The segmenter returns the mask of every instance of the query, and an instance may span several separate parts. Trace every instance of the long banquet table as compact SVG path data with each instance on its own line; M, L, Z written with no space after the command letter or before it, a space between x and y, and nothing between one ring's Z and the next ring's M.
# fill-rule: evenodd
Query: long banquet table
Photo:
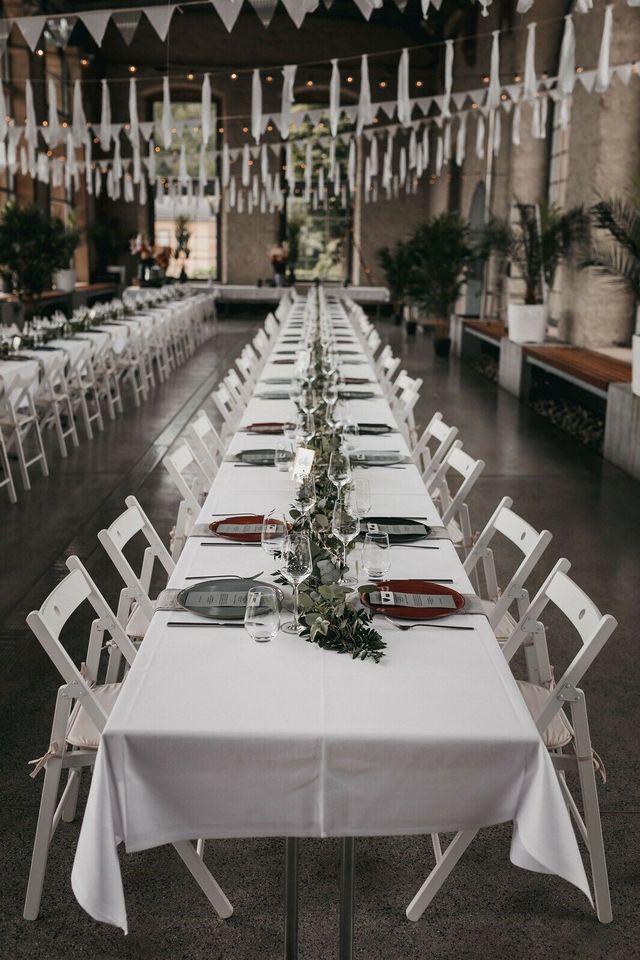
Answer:
M72 875L76 898L93 917L128 929L117 847L123 841L128 852L192 838L267 837L344 837L423 834L468 830L513 820L511 861L524 868L562 876L589 895L588 884L568 814L547 752L485 616L460 613L447 619L449 626L473 626L473 631L432 629L427 625L403 634L379 617L374 620L388 647L382 663L354 661L282 632L269 644L255 644L243 630L167 628L174 614L157 611L102 736ZM198 524L230 514L255 513L290 505L289 477L271 467L242 468L224 461L204 503ZM185 587L198 576L272 574L275 564L256 546L204 541L197 534L188 540L168 587ZM228 452L265 445L265 439L242 431L251 422L281 420L294 415L293 402L264 396L282 389L266 382L293 369L276 361L291 356L281 339L299 331L305 301L297 300L286 319ZM402 469L368 468L373 514L416 517L437 525L440 518L413 463ZM450 578L454 588L467 595L474 591L451 541L438 538L428 551L393 545L391 577ZM354 356L345 354L343 375L375 378L375 370L344 305L334 298L326 299L332 318L353 342ZM348 414L361 422L394 423L392 411L377 384L375 398L345 402ZM407 449L400 433L358 438L366 449ZM179 619L198 619L185 611ZM416 890L424 877L415 875Z

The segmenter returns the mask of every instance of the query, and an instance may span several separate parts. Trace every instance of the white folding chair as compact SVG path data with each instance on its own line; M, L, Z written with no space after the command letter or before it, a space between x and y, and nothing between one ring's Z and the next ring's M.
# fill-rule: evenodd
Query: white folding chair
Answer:
M103 653L106 633L110 638L106 668L113 652L117 651L131 665L137 653L108 605L77 557L72 556L66 561L70 572L55 588L39 609L28 614L27 623L65 681L57 693L49 750L35 764L32 777L42 768L46 769L24 909L24 919L34 920L38 917L49 850L53 836L61 820L69 822L74 820L82 770L94 765L101 734L122 686L121 682L99 683L105 667ZM181 841L173 845L220 917L229 917L234 910L190 841ZM92 622L86 659L79 669L72 660L59 636L70 617L86 602L90 604L98 617ZM58 795L63 770L70 772L59 802Z
M86 351L79 356L71 368L68 377L68 386L69 394L74 411L79 409L83 420L86 434L88 439L93 439L92 423L95 422L100 433L104 430L104 423L100 403L99 392L90 352Z
M251 347L247 345L235 362L241 374L249 394L253 391L257 378L257 359Z
M421 471L423 480L426 484L433 477L455 440L458 433L458 429L445 423L440 412L436 412L422 434L413 451L413 460ZM429 446L433 443L433 449Z
M595 774L602 765L591 744L584 692L577 686L617 626L617 621L611 615L601 615L596 606L567 575L571 565L567 559L560 559L525 612L502 652L509 661L533 631L545 633L539 618L551 602L577 631L582 645L557 683L547 659L546 674L540 682L519 681L518 686L551 757L566 803L590 854L597 917L603 923L611 922L612 914ZM477 834L477 830L460 831L442 853L437 835L433 840L437 863L406 910L409 920L417 921L441 887ZM580 813L566 781L566 773L569 769L577 773L582 794L584 817Z
M140 406L140 398L146 402L149 390L145 365L146 361L142 334L130 324L125 347L121 354L116 357L116 369L118 376L123 382L128 381L131 387L135 406Z
M236 370L232 367L224 377L224 381L230 394L235 401L238 408L242 409L246 406L250 399L250 393L247 387L241 380Z
M41 430L49 427L55 429L61 456L65 459L68 455L66 440L69 436L74 447L79 447L79 440L65 374L65 357L61 354L54 355L45 369L43 381L40 388L35 397L36 408L39 414ZM63 421L63 417L66 421L66 430Z
M414 409L419 397L419 392L423 380L409 378L404 372L397 378L396 384L402 376L403 384L398 395L391 400L391 406L402 432L411 448L415 447L417 440L417 427L414 416Z
M182 499L186 502L191 513L195 518L199 514L203 500L209 485L207 479L194 454L186 442L182 441L177 447L163 458L163 463L175 485Z
M17 503L17 496L10 465L1 425L0 426L0 465L3 475L0 481L0 487L7 486L10 502Z
M484 461L472 457L461 449L462 443L456 439L440 466L427 485L427 491L439 504L442 520L455 546L460 546L467 555L473 544L473 534L467 500L474 486L485 467ZM459 485L456 491L451 490L453 478Z
M106 528L98 532L98 538L125 583L120 595L117 613L117 618L129 637L138 640L143 639L155 609L155 603L150 594L156 560L164 569L162 589L175 569L175 565L169 553L136 498L130 495L125 501L127 509ZM139 572L135 572L124 552L125 548L139 534L146 543Z
M188 425L185 433L187 441L200 463L210 483L212 482L217 473L219 465L223 458L225 449L222 440L205 411L201 409Z
M227 385L223 382L209 395L223 419L222 434L224 439L228 438L230 434L234 432L240 419L241 414L241 410L230 394Z
M511 510L512 498L504 497L474 544L464 562L464 570L473 579L490 623L499 642L504 644L512 635L518 622L529 605L529 595L524 586L552 539L551 533L546 530L539 532ZM522 553L522 558L504 589L499 586L494 554L495 540L498 533ZM536 667L535 637L524 645L529 678L537 681L539 672ZM477 573L482 568L485 590L479 590ZM514 604L517 610L517 618L510 611Z
M19 375L14 378L7 390L0 398L0 429L6 432L6 452L15 447L22 482L25 490L31 490L28 469L39 462L43 476L49 476L47 460L42 440L39 420L32 393L33 384L30 378L24 378ZM26 451L26 445L30 434L35 442L35 451L30 458Z

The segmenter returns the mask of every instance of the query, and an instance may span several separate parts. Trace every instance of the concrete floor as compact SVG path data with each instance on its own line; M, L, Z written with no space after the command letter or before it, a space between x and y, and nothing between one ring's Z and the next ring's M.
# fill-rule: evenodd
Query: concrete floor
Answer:
M429 957L444 960L523 958L545 960L564 958L624 960L640 956L638 749L640 686L635 630L640 610L638 535L640 528L640 486L454 360L435 360L428 340L406 341L395 327L380 325L411 373L425 378L418 419L423 425L435 408L458 427L467 449L487 462L471 501L473 527L480 528L501 496L512 495L515 508L534 525L555 534L541 576L560 554L573 560L573 575L604 611L612 612L621 623L585 684L595 747L605 760L609 780L600 790L615 921L607 928L598 924L583 896L559 879L526 873L509 865L509 826L483 831L419 924L408 923L403 911L431 865L429 841L423 838L358 840L356 855L355 957L368 960ZM165 540L175 518L176 496L159 460L254 330L254 321L233 319L140 410L131 409L92 443L84 442L66 463L54 454L50 479L36 478L31 495L21 494L19 507L0 504L2 583L0 602L0 781L3 785L0 926L0 957L13 959L154 960L162 956L214 960L279 958L282 944L282 842L277 840L210 842L206 859L236 908L232 920L217 920L169 847L121 857L131 932L128 936L91 920L77 905L68 882L80 822L61 825L52 845L41 915L36 923L23 922L21 913L41 786L29 779L27 761L46 750L57 677L23 622L65 572L64 557L77 552L112 603L120 586L96 540L97 531L121 511L125 495L135 492ZM300 958L319 960L337 956L338 842L309 840L301 844L300 915ZM576 647L556 620L550 623L555 662L561 666Z

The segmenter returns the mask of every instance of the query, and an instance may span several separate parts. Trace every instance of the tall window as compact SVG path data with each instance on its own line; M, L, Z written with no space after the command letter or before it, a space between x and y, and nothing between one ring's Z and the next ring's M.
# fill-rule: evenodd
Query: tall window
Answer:
M175 123L183 128L170 150L156 148L157 157L156 168L157 176L174 186L169 191L157 191L154 206L155 236L156 245L166 248L171 253L167 275L179 276L183 268L189 278L200 279L217 276L218 248L218 224L211 196L198 196L197 189L190 191L178 182L179 172L180 144L184 142L188 175L197 183L199 167L201 109L200 102L172 102L172 112ZM189 235L188 245L189 255L186 259L180 249L176 234L182 227ZM206 159L206 171L208 182L216 176L216 166L212 151L208 149ZM158 129L161 121L163 103L156 101L153 105L153 118ZM212 104L211 129L216 130L216 105Z
M306 122L299 125L292 139L292 157L296 174L294 191L287 194L287 240L289 244L289 261L298 280L308 280L318 277L330 281L343 282L348 275L350 235L351 205L347 184L348 147L337 141L335 151L335 162L340 165L340 190L336 194L329 179L330 167L329 145L314 143L312 154L312 169L311 183L317 199L315 205L306 202L306 139L312 135L320 136L327 133L326 127L319 129ZM323 168L324 186L324 198L318 198L318 174ZM304 112L309 106L297 104L294 110Z

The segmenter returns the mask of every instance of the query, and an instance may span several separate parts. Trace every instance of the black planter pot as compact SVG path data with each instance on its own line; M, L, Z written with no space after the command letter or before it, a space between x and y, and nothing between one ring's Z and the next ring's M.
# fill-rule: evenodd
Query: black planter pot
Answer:
M415 336L417 329L417 323L414 321L408 321L406 324L406 331L407 335L411 336Z
M402 323L402 315L401 311L396 311L393 315L393 321L396 326L400 326Z
M434 353L438 357L448 358L450 354L451 341L450 337L439 337L435 336L433 340Z

